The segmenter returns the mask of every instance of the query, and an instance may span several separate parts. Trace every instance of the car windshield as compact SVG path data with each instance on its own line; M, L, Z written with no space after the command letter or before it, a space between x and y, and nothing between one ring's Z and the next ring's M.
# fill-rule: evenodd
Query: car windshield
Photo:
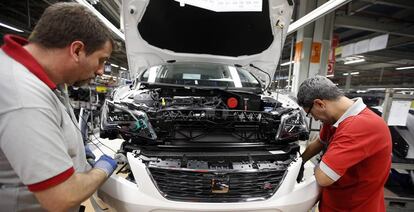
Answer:
M251 73L244 69L229 65L209 63L172 63L152 67L148 69L139 77L139 81L151 83L163 83L179 85L201 86L206 87L217 87L240 88L259 88L262 86L259 82Z

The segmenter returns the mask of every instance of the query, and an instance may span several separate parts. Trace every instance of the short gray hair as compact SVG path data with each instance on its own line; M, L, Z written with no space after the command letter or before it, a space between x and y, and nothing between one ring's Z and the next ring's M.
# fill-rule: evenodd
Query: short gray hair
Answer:
M297 96L297 101L300 106L305 107L311 107L315 99L335 100L344 95L342 91L329 79L323 76L315 76L307 79L300 85L299 90Z

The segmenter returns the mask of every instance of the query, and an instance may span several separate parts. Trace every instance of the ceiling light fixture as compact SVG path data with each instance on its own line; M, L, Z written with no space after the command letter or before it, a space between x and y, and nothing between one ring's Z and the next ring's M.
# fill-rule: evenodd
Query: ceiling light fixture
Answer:
M365 59L358 59L354 60L346 61L344 63L345 65L349 64L360 63L365 61Z
M359 75L359 72L353 72L349 73L343 73L343 76L348 76L349 74L352 75Z
M288 61L286 62L279 65L281 66L287 66L294 63L294 61Z
M85 6L89 9L113 32L120 38L124 41L125 41L125 35L117 28L110 22L98 11L90 4L85 0L77 0L75 1Z
M111 63L110 65L117 68L120 67L118 65L114 64Z
M98 3L100 1L98 0L87 0L93 5L94 5Z
M327 14L333 11L343 5L351 1L352 0L330 0L314 10L304 16L298 20L290 24L287 34L290 34L294 32L300 28L305 26L310 23Z
M405 67L399 67L395 69L397 70L403 70L410 69L414 69L414 66L409 66Z
M0 26L13 30L19 32L25 32L23 30L16 28L6 24L0 22Z
M366 56L360 55L357 55L353 56L349 56L344 58L344 60L354 60L363 58Z
M119 68L122 70L128 70L126 68L122 67Z

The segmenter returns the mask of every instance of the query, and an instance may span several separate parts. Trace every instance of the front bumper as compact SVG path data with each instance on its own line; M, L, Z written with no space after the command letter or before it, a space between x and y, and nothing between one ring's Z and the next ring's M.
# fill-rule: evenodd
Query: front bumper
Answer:
M150 211L154 212L189 211L256 211L260 212L281 211L295 211L293 212L307 211L312 208L318 199L319 193L319 188L312 173L313 165L308 162L305 167L305 180L300 183L296 183L296 177L299 171L301 162L300 158L297 162L292 162L288 169L287 175L277 191L271 198L263 201L259 201L232 203L206 203L190 202L172 201L164 198L153 183L145 168L147 167L138 160L131 158L133 155L128 155L130 166L137 182L136 184L127 180L124 178L114 174L107 181L99 190L92 200L96 211L102 211L103 208L108 207L116 211L139 211L145 212ZM106 207L95 203L100 201L106 202Z

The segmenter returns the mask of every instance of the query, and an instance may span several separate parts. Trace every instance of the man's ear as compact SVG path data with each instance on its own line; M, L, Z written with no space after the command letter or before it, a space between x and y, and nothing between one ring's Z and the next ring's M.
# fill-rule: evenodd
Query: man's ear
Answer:
M324 109L325 107L326 106L324 101L320 99L315 99L313 103L314 103L314 106L316 104L317 105L321 108Z
M85 55L85 46L83 42L81 41L75 41L70 44L70 54L72 58L73 58L75 62L79 62L81 57Z

